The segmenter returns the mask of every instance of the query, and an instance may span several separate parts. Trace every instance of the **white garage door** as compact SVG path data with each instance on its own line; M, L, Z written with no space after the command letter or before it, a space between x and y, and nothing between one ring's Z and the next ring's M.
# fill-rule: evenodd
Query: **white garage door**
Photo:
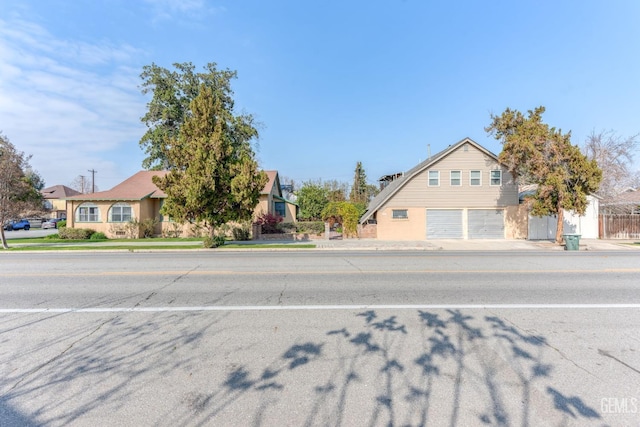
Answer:
M456 239L463 238L462 217L462 210L458 209L445 210L433 209L427 209L426 213L427 229L427 239Z
M478 210L468 210L468 235L469 239L504 239L504 209L480 209Z

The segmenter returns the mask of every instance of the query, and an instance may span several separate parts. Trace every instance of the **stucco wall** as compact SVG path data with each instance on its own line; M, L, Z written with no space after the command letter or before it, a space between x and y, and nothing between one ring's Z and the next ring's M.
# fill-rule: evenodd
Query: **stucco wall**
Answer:
M109 238L123 238L127 237L124 231L127 223L114 223L108 221L108 216L109 210L114 204L123 202L111 201L89 201L91 202L73 200L68 202L67 211L67 227L90 229L103 233ZM84 204L89 204L97 206L99 210L99 221L93 222L81 222L77 220L77 209ZM141 204L137 201L129 201L123 203L128 203L132 208L132 214L133 218L140 219ZM146 205L144 209L149 209Z
M402 207L407 210L408 219L392 219L392 212L393 209L390 207L379 210L377 216L377 238L381 240L422 240L426 239L426 208L421 208Z

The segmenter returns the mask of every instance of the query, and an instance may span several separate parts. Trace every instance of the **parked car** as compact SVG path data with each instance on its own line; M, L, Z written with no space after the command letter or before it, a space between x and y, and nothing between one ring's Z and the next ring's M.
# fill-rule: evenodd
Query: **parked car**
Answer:
M57 223L63 220L64 219L56 218L51 218L46 221L42 222L41 228L44 229L58 228L57 227Z
M17 221L12 221L8 223L4 226L4 229L9 231L14 230L18 230L22 229L26 231L30 229L30 224L28 220L24 219Z

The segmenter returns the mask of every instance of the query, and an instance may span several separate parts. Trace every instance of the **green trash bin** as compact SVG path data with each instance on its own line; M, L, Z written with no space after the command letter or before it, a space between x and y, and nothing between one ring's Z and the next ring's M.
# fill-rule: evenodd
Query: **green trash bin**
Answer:
M581 235L577 234L564 234L563 237L565 241L566 249L567 250L579 250L579 242Z

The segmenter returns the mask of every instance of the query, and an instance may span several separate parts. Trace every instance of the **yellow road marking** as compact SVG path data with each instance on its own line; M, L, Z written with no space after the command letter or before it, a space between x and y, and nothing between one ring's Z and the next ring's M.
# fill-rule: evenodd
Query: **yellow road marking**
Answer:
M171 271L130 271L55 273L42 272L38 273L3 273L2 277L83 277L106 276L175 276L240 275L334 275L339 274L348 275L381 274L478 274L486 273L497 274L554 274L563 273L576 274L613 273L640 273L640 268L630 268L626 269L575 270L478 270L443 270L431 269L409 270L373 270L367 271L343 270L321 271L261 271L257 272L247 271L211 270L189 271L185 270Z

